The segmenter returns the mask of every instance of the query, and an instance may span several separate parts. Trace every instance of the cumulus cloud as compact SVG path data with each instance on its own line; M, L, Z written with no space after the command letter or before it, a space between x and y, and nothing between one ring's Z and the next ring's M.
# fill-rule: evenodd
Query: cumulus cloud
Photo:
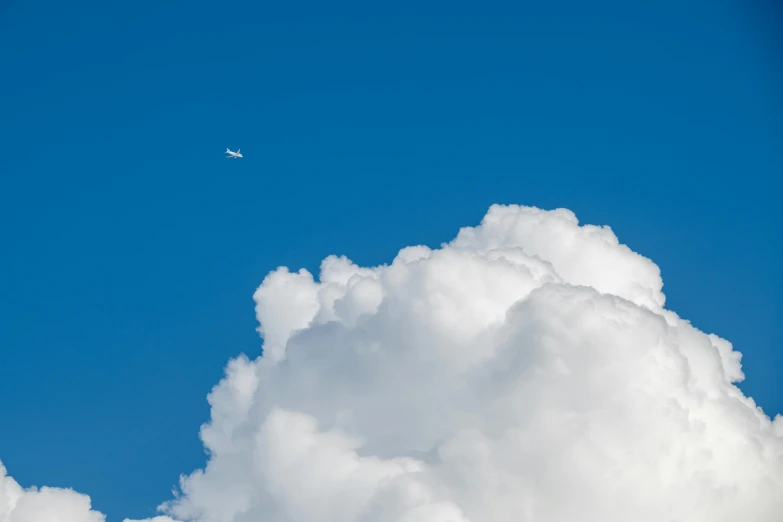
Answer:
M104 515L91 509L91 502L89 497L75 492L69 489L54 488L48 487L23 489L12 477L8 476L5 466L0 461L0 522L105 522Z
M165 516L158 516L150 519L138 520L125 519L124 522L177 522L175 521L169 517Z
M89 496L76 492L70 489L51 487L38 487L23 488L8 474L5 466L0 461L0 522L106 522L106 515L91 509L91 500ZM124 519L124 522L178 522L167 516L159 516L151 519L141 520Z
M422 246L404 247L389 265L361 268L343 256L324 259L319 277L282 268L268 275L254 295L265 355L254 360L241 356L230 363L225 377L208 398L213 412L201 435L210 456L206 468L181 478L181 495L161 507L172 518L205 522L372 522L649 521L777 521L783 508L783 422L771 420L734 385L743 378L739 355L725 339L703 333L666 308L659 267L619 242L609 227L581 226L571 211L493 205L479 226L461 229L454 240L435 250Z
M609 227L581 226L572 212L515 206L492 206L479 226L461 229L453 240L435 250L422 246L404 247L388 265L361 268L347 258L332 256L323 261L318 279L305 270L279 269L269 274L254 294L264 353L253 360L243 355L229 362L224 379L208 395L212 416L200 432L209 457L205 468L181 477L178 495L162 505L156 522L546 522L779 521L783 506L783 419L772 420L735 386L743 377L740 355L727 340L700 331L666 307L659 267L619 242Z

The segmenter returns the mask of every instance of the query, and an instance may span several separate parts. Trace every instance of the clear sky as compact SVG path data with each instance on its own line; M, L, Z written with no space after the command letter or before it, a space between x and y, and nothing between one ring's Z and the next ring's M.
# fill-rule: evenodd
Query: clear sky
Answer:
M315 271L326 254L345 254L363 265L389 262L400 247L421 243L434 246L451 239L460 227L476 224L492 202L570 208L583 222L611 226L620 240L661 266L668 306L700 328L728 339L744 354L745 390L771 415L783 411L781 230L783 210L778 206L783 168L783 77L780 11L759 1L751 8L716 1L548 3L551 7L450 2L337 5L330 3L163 1L112 2L11 0L0 3L0 413L0 458L20 484L70 487L88 494L110 522L151 515L156 504L167 499L179 476L205 464L197 429L209 418L206 396L232 355L260 352L251 294L268 272L281 265ZM224 160L224 148L242 149L244 160Z

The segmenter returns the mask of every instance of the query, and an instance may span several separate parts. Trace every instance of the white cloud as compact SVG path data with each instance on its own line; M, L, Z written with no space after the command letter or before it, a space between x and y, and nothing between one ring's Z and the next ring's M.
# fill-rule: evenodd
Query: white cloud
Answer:
M91 510L91 502L89 497L75 492L69 489L52 488L48 487L23 489L12 477L8 476L5 466L0 461L0 522L104 522L105 518L101 513Z
M138 520L125 519L124 522L177 522L175 521L169 517L165 516L158 516L150 519Z
M404 248L390 265L363 269L345 258L327 257L318 280L304 270L294 274L283 268L269 275L254 295L266 357L233 360L226 377L211 393L212 419L201 432L211 456L207 468L181 479L182 496L163 506L175 518L205 522L275 522L554 521L776 521L783 507L783 422L774 423L733 385L743 378L739 355L726 340L699 331L664 307L661 273L655 264L621 244L608 227L580 226L571 211L494 205L479 227L462 229L454 241L435 250L419 246Z
M205 468L181 478L180 495L160 507L163 514L184 522L550 522L575 519L584 522L736 521L777 522L783 509L783 419L771 420L734 386L743 376L739 355L726 340L702 332L666 309L659 267L620 243L610 229L580 225L570 211L494 205L479 227L462 229L454 241L435 250L420 246L403 248L390 265L363 268L340 256L324 259L318 281L310 273L282 268L270 274L254 295L266 355L253 360L243 356L229 362L225 377L210 394L211 419L200 432L210 458Z

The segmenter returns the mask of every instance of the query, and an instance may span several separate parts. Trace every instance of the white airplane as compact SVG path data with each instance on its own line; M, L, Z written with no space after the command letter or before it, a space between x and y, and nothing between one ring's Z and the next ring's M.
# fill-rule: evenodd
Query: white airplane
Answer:
M241 158L244 156L240 153L240 149L239 149L235 152L229 151L231 150L227 148L226 150L227 158Z

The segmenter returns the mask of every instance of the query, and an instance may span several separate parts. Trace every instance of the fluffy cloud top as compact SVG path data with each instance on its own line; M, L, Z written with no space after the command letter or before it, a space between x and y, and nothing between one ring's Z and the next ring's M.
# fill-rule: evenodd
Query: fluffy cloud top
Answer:
M91 502L89 497L75 492L69 489L51 488L46 487L23 489L12 477L8 476L6 468L0 462L0 522L105 522L105 516L91 509Z
M420 246L403 248L390 265L363 268L340 256L324 259L318 281L308 271L291 272L283 267L268 275L254 295L265 354L253 360L243 356L229 362L224 379L210 393L211 418L200 434L210 456L206 467L181 478L179 496L161 506L163 521L234 522L560 522L649 522L778 522L783 511L783 419L771 420L734 385L743 378L739 355L726 340L702 332L666 309L659 267L620 243L608 227L581 226L570 211L494 205L478 227L461 229L453 241L435 250ZM6 485L0 492L0 522L39 522L20 507L27 494ZM89 515L89 500L70 492L60 494L86 514L77 520L102 521L101 515Z

